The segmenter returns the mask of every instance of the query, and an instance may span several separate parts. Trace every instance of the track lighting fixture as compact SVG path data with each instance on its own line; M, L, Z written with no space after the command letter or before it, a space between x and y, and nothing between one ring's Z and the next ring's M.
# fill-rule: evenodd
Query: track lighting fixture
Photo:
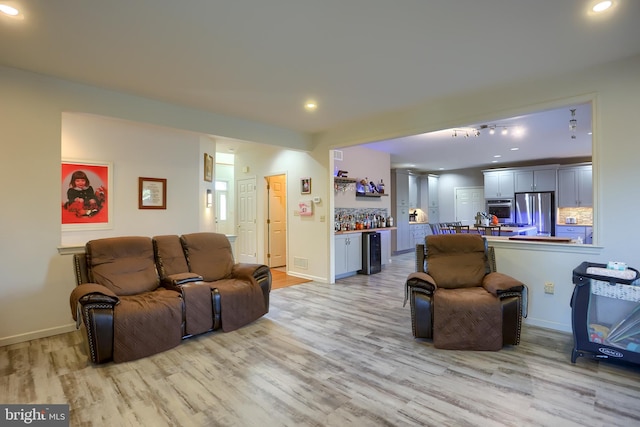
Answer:
M523 129L519 126L515 125L485 124L473 128L452 129L452 137L458 137L458 135L463 136L467 138L471 136L479 137L483 131L488 130L489 135L493 135L496 133L496 129L500 127L500 133L503 135L507 135L509 132L509 128L514 128L513 135L518 135L522 134Z

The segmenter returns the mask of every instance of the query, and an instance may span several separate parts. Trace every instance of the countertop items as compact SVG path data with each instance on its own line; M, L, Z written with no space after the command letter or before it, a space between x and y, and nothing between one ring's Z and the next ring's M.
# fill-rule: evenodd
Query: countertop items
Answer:
M545 242L562 243L571 243L573 239L569 238L552 236L511 236L508 240L529 241Z
M378 232L390 230L395 230L398 228L396 227L387 227L383 228L375 228L369 229L355 230L341 231L337 231L333 234L337 235L350 234L357 233L374 232Z

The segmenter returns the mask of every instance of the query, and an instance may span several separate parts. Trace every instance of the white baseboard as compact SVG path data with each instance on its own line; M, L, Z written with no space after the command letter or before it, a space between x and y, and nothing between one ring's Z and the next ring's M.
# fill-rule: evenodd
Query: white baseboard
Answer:
M287 271L286 272L287 275L310 280L323 283L328 283L328 280L325 278L312 275L304 274L305 273Z
M557 331L566 332L572 333L572 329L571 325L568 325L555 322L551 322L539 319L529 317L524 319L523 318L523 322L528 325L540 327Z
M0 347L1 347L33 340L75 331L76 329L75 322L70 324L61 326L53 328L45 329L7 337L0 338Z

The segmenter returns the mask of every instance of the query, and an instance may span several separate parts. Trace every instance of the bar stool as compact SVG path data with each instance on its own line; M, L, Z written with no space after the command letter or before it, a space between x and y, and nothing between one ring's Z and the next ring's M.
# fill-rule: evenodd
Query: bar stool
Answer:
M479 234L484 235L489 235L487 234L494 236L500 236L501 234L501 225L475 225L475 227ZM496 233L497 230L497 235Z

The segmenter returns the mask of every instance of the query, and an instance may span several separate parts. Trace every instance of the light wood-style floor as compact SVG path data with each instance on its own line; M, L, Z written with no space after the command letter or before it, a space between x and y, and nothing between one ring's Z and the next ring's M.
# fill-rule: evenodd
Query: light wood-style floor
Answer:
M284 271L276 269L271 269L272 277L272 290L279 289L286 287L297 285L303 283L310 282L311 280L289 275Z
M312 282L272 291L269 315L233 333L212 333L187 340L175 349L134 362L96 366L88 364L78 332L0 348L0 403L69 403L72 426L417 426L640 426L640 368L582 359L571 365L572 335L525 326L521 345L496 352L472 352L437 350L427 341L416 341L411 337L409 307L402 307L404 278L413 269L413 254L399 256L378 275L349 277L333 285Z

